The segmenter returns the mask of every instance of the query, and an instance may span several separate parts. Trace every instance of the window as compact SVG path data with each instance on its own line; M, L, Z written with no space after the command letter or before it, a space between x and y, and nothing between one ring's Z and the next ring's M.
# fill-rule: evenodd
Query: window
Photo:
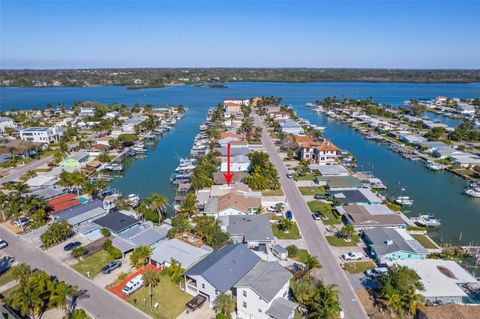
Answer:
M205 289L205 285L206 284L202 283L202 289Z
M247 291L245 290L243 290L243 296L246 297L247 297Z
M247 308L247 304L244 300L243 305L244 306L242 307Z

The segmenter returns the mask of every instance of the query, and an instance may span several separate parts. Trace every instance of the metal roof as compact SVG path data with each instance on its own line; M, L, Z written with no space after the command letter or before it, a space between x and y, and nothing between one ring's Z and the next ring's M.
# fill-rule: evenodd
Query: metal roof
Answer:
M257 264L260 259L256 254L251 251L243 244L229 244L210 254L187 270L185 273L186 276L201 276L206 280L221 293L223 293L229 290Z

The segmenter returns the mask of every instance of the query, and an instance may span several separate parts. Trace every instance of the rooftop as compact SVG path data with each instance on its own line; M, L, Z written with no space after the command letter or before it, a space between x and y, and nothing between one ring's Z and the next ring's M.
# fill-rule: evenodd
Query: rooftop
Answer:
M370 246L374 249L376 253L379 257L386 254L398 251L403 251L421 254L428 254L427 250L416 240L411 236L404 229L382 228L376 228L372 229L366 230L364 232L371 242Z
M234 215L230 216L226 216L225 220L225 224L226 228L228 234L232 236L244 236L244 241L270 241L274 240L274 238L270 222L266 215Z
M152 253L151 260L161 263L167 262L170 263L172 258L180 263L182 267L187 269L197 262L210 253L211 252L203 248L199 248L184 242L177 239L171 239L162 241L156 246Z
M339 213L343 215L347 218L348 222L352 224L357 227L368 227L391 226L402 226L406 223L399 215L391 211L387 206L383 205L349 205L347 206L337 206L336 208Z
M372 191L368 189L360 188L361 189L349 190L336 191L330 192L332 196L340 201L345 204L362 203L369 204L382 203L382 200L375 195Z
M103 217L96 220L94 222L102 227L107 228L114 233L119 233L141 222L137 219L118 212L113 212L108 214Z

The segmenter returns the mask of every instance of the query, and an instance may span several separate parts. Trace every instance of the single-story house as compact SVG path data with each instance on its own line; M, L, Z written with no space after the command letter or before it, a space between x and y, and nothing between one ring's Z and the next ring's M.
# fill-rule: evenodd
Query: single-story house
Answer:
M238 318L243 318L248 319L252 318L263 319L269 319L273 318L280 319L290 319L294 317L294 312L298 305L288 299L289 295L289 284L293 276L292 274L277 262L259 262L242 278L235 284L236 291L237 313Z
M349 171L342 165L335 165L337 164L331 165L310 164L309 166L309 170L312 171L319 171L319 173L323 176L345 176L349 175Z
M239 171L240 172L235 172L232 178L231 183L232 184L236 184L241 182L246 178L250 176L251 175L247 172L243 172ZM223 174L227 174L227 171L222 171L218 172L214 172L213 177L213 179L216 185L222 185L227 183Z
M281 132L289 134L290 133L298 135L302 135L304 134L304 130L303 129L298 123L291 119L287 118L279 122Z
M378 228L369 229L365 230L363 234L364 239L370 249L370 253L375 260L382 264L386 263L388 261L412 259L427 259L428 251L404 229L384 228L376 227Z
M269 218L265 215L232 215L221 217L223 230L227 232L234 243L244 243L250 248L258 247L260 245L264 245L273 244L274 238Z
M65 220L71 225L77 228L81 225L92 221L98 218L105 216L108 212L103 207L103 202L100 200L95 200L82 205L78 205L62 211L50 217L54 220Z
M213 306L218 295L231 292L231 290L260 260L260 258L243 244L228 244L211 253L189 268L184 272L185 284L185 291L194 296L200 294L204 296L208 299L211 306Z
M453 154L449 156L449 160L453 163L459 165L463 167L467 167L474 166L480 164L480 156L475 155L468 153L459 152L458 154Z
M352 176L320 176L316 178L316 183L322 186L327 186L330 191L357 189L364 187L362 181L356 177Z
M392 263L407 267L413 269L419 276L424 288L421 290L417 290L417 293L423 295L428 302L434 303L462 303L469 297L465 290L461 285L464 284L470 284L478 286L479 282L467 271L454 261L450 260L432 259L424 259L422 260L398 260Z
M150 263L160 268L163 267L169 267L173 259L179 263L183 269L187 269L212 252L211 248L203 246L201 247L197 247L177 239L163 240L155 247L150 258Z
M168 232L171 227L170 225L164 224L156 226L151 222L139 223L117 234L113 234L116 236L112 240L112 245L121 251L123 255L131 251L140 246L150 246L154 248L167 239Z
M74 194L68 193L48 200L48 205L50 206L50 210L49 213L51 214L55 214L67 209L80 205L81 203Z
M140 220L137 219L131 216L129 216L119 212L112 212L107 214L101 218L95 220L94 222L101 227L109 229L111 233L117 235L135 226L140 224Z
M48 200L59 196L67 193L67 189L63 187L55 185L51 185L53 186L44 186L36 188L31 189L30 193L29 194Z
M343 221L354 226L356 230L364 230L379 227L402 228L407 224L400 215L392 211L385 205L346 205L344 206L339 206L335 207L342 216Z
M237 215L248 214L256 212L259 206L261 206L261 196L247 196L250 194L239 191L232 191L228 193L219 197L209 197L205 205L204 213L218 216Z
M382 200L369 189L363 188L358 188L360 189L337 191L331 191L330 194L336 199L342 202L342 204L351 205L371 205L382 204Z
M234 156L230 156L230 171L233 172L247 172L250 166L250 160L248 156L242 155L238 155ZM222 158L221 169L221 171L228 171L228 160L225 156L225 158Z

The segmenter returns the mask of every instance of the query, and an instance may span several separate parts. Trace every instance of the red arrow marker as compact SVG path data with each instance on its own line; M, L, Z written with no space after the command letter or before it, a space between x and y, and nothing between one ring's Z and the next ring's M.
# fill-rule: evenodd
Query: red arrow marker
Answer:
M228 185L229 187L231 182L231 181L234 174L232 173L230 173L230 142L227 146L227 155L228 171L225 175L225 173L223 174Z

